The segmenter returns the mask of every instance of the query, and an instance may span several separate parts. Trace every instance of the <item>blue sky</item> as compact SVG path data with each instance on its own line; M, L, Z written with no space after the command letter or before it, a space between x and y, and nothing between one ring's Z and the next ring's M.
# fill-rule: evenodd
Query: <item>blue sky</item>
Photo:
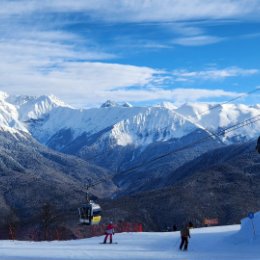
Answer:
M109 98L118 102L126 101L139 105L148 105L168 101L179 105L186 102L219 102L226 101L260 86L260 1L256 0L100 0L47 0L43 1L25 0L0 0L0 73L1 77L0 90L13 94L34 95L53 94L68 103L78 107L87 107L98 106ZM259 103L260 91L238 101L250 104Z

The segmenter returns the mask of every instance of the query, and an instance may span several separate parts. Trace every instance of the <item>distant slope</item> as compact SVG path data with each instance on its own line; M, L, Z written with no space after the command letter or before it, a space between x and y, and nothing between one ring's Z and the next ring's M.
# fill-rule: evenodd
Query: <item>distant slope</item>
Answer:
M0 212L2 223L12 211L16 211L18 219L28 219L46 203L50 203L58 209L63 210L70 209L76 205L81 205L85 199L84 183L88 180L106 179L106 181L90 192L99 197L108 197L117 189L108 177L110 173L103 169L92 165L78 158L52 151L33 140L29 135L24 133L16 134L5 131L0 131L0 180L1 184L0 197Z
M143 160L160 155L168 151L171 143L172 150L179 146L180 138L185 146L185 137L198 130L205 133L203 129L177 113L168 109L160 107L152 107L144 108L115 106L117 107L103 107L98 109L80 110L75 110L68 108L58 108L53 110L46 119L30 122L30 133L40 141L44 143L51 148L68 154L72 154L106 168L116 172L124 170L143 163ZM153 151L151 154L151 147Z
M222 148L207 153L176 170L164 180L164 185L170 186L165 188L148 192L136 194L135 196L121 198L114 202L114 207L127 212L128 219L142 219L147 225L158 229L166 226L170 226L174 223L180 225L184 222L192 220L195 224L202 225L204 218L218 218L221 224L238 223L241 217L245 216L251 211L256 211L260 209L260 158L259 154L255 152L255 142L251 142L245 144Z
M199 156L209 151L223 146L223 143L217 138L213 138L208 132L201 130L197 130L179 139L166 142L156 143L149 146L138 155L138 163L132 164L128 163L127 167L120 169L114 177L114 180L120 189L118 194L129 194L147 190L162 188L168 185L172 175L178 168L193 160Z
M233 167L239 172L243 170L244 174L257 174L255 167L258 167L259 157L255 149L256 143L256 139L242 144L236 144L212 150L189 162L184 165L171 173L168 177L164 179L164 185L171 185L177 181L185 178L192 175L197 172L208 171L222 165L223 166L225 165Z

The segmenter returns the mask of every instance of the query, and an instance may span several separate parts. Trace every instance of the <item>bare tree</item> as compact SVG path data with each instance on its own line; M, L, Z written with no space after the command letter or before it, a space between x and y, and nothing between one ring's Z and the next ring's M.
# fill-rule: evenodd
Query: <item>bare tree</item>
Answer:
M16 214L15 209L11 209L10 213L8 215L5 219L5 224L6 228L8 231L8 238L11 240L15 240L17 236L17 229L19 222L19 220Z
M55 221L55 217L53 208L50 203L44 203L43 207L42 208L41 221L43 233L43 240L50 240L51 238L51 227L54 223Z

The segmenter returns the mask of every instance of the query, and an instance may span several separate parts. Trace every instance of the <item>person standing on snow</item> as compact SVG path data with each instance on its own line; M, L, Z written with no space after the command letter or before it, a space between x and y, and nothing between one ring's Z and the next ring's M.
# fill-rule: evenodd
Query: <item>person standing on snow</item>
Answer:
M187 251L188 247L188 241L191 236L190 237L190 233L188 225L187 225L183 227L180 232L181 238L181 243L179 248L180 250L184 249L182 250Z
M173 231L176 232L177 230L177 225L175 223L173 226Z
M106 228L104 242L103 241L104 245L107 241L108 235L110 238L110 245L112 242L112 235L114 235L114 227L112 221L110 221L110 222L107 226Z
M260 135L257 141L256 149L259 154L260 152Z

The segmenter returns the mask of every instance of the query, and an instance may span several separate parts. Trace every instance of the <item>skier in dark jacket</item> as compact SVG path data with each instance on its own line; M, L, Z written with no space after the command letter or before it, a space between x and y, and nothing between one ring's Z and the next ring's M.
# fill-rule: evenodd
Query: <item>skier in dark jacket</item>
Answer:
M256 149L258 152L259 154L260 152L260 136L259 136L256 147Z
M188 248L188 241L191 236L190 237L190 233L188 225L187 225L183 227L180 232L181 238L180 250L182 250L182 249L186 251Z
M176 232L177 230L177 225L175 223L173 226L173 231Z

